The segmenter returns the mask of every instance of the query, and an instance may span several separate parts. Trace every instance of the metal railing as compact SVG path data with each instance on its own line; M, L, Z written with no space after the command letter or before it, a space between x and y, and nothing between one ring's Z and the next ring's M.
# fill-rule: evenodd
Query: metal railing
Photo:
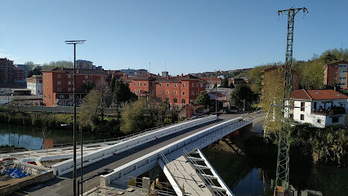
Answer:
M195 168L197 173L202 179L202 180L209 185L207 187L213 195L221 196L225 196L226 195L226 191L224 192L217 189L213 189L212 187L214 186L218 186L209 178L205 177L205 175L209 175L201 168L200 167L196 167L195 165L199 165L195 159L184 149L184 151L183 149L184 155L191 164L193 168ZM220 185L219 182L218 184ZM222 188L221 185L220 187Z

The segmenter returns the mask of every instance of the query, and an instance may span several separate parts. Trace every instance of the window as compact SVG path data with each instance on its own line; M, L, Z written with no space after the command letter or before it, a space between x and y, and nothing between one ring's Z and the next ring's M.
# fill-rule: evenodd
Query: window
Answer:
M71 77L71 75L69 73L68 76L69 80Z
M174 87L177 87L177 84L175 82Z
M305 102L301 102L301 111L305 111Z
M175 97L173 100L174 103L177 103L177 99Z
M300 116L300 120L302 120L303 122L304 118L304 114L301 114Z
M199 87L199 83L196 83L196 87Z
M184 86L182 87L185 87L185 83L181 84Z
M182 94L185 95L185 91L183 91Z
M59 98L64 98L64 95L60 95Z
M88 75L85 75L85 79L88 79Z
M167 83L166 86L169 87L169 83Z
M200 87L202 88L203 87L203 83L200 83Z
M166 93L167 93L168 96L169 94L169 90L168 89Z
M182 101L182 104L185 104L185 99L182 99L181 103Z
M174 94L177 95L177 91L174 91Z
M317 102L314 102L313 105L313 109L316 110L317 110Z
M196 84L192 83L192 87L196 86L194 85Z
M338 123L339 121L339 117L332 117L332 123Z
M61 88L57 88L57 92L61 92Z
M57 85L61 85L61 81L57 81Z
M70 88L68 88L68 91L71 92L73 90Z
M134 81L134 86L136 86L136 83Z
M159 92L160 96L162 93L162 91L160 89Z
M71 85L71 81L68 81L68 85Z
M160 82L159 85L160 86L162 86Z
M144 86L146 86L146 83L144 83Z
M317 119L317 123L321 124L321 119Z
M61 78L61 74L57 74L57 78Z
M138 86L142 86L142 83L138 83Z

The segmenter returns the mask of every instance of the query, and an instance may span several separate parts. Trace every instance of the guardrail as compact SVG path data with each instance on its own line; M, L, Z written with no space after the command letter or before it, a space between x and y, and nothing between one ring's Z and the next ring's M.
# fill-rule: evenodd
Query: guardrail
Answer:
M193 120L171 126L158 130L134 137L125 141L122 141L114 145L104 148L83 156L84 166L86 166L101 160L112 156L135 147L143 144L157 139L183 130L189 128L205 123L213 121L217 119L217 115L213 115L207 117ZM71 159L52 165L52 169L55 175L62 175L71 172L73 169L73 161L74 160ZM80 168L80 158L77 158L76 168Z
M125 183L124 179L129 175L133 176L137 176L138 172L140 174L147 171L156 165L157 160L161 158L161 152L165 155L169 154L177 150L184 148L188 151L198 148L200 149L205 147L218 139L234 131L251 123L251 121L245 121L240 117L237 118L233 119L217 125L211 127L179 140L171 144L156 150L150 153L132 161L122 166L117 168L112 172L108 174L101 177L101 185L106 186L113 182L116 182L120 184ZM198 142L194 144L194 142Z

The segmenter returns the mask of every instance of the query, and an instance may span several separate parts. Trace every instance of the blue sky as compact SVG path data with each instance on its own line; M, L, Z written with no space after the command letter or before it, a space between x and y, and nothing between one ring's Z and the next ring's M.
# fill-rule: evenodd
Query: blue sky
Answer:
M73 60L73 46L64 44L64 40L79 39L84 39L88 41L77 47L77 58L89 60L107 69L140 68L149 69L153 73L158 73L166 69L171 75L252 67L262 64L284 61L285 57L287 16L278 17L277 10L293 7L307 7L310 12L306 15L299 13L296 17L294 43L294 58L301 60L308 60L315 54L319 54L328 49L344 47L348 49L348 0L247 0L243 1L231 0L96 0L20 0L1 0L0 24L0 57L6 57L18 63L29 61L37 63L47 63L51 61L66 60Z

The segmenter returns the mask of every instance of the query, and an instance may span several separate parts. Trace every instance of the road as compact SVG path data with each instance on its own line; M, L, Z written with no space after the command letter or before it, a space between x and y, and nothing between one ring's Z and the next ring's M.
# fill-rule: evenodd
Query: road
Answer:
M100 182L100 176L97 174L105 169L114 169L142 156L167 145L178 140L227 120L235 118L241 116L241 114L224 114L220 115L218 120L211 123L205 124L181 131L181 132L167 136L140 146L134 148L119 154L116 156L110 157L88 166L83 169L84 174L83 177L85 179L92 178L84 183L84 191L98 186ZM20 191L15 194L17 195L44 196L67 196L72 195L72 172L67 174L56 178L52 180ZM78 170L77 174L80 174L80 170Z

